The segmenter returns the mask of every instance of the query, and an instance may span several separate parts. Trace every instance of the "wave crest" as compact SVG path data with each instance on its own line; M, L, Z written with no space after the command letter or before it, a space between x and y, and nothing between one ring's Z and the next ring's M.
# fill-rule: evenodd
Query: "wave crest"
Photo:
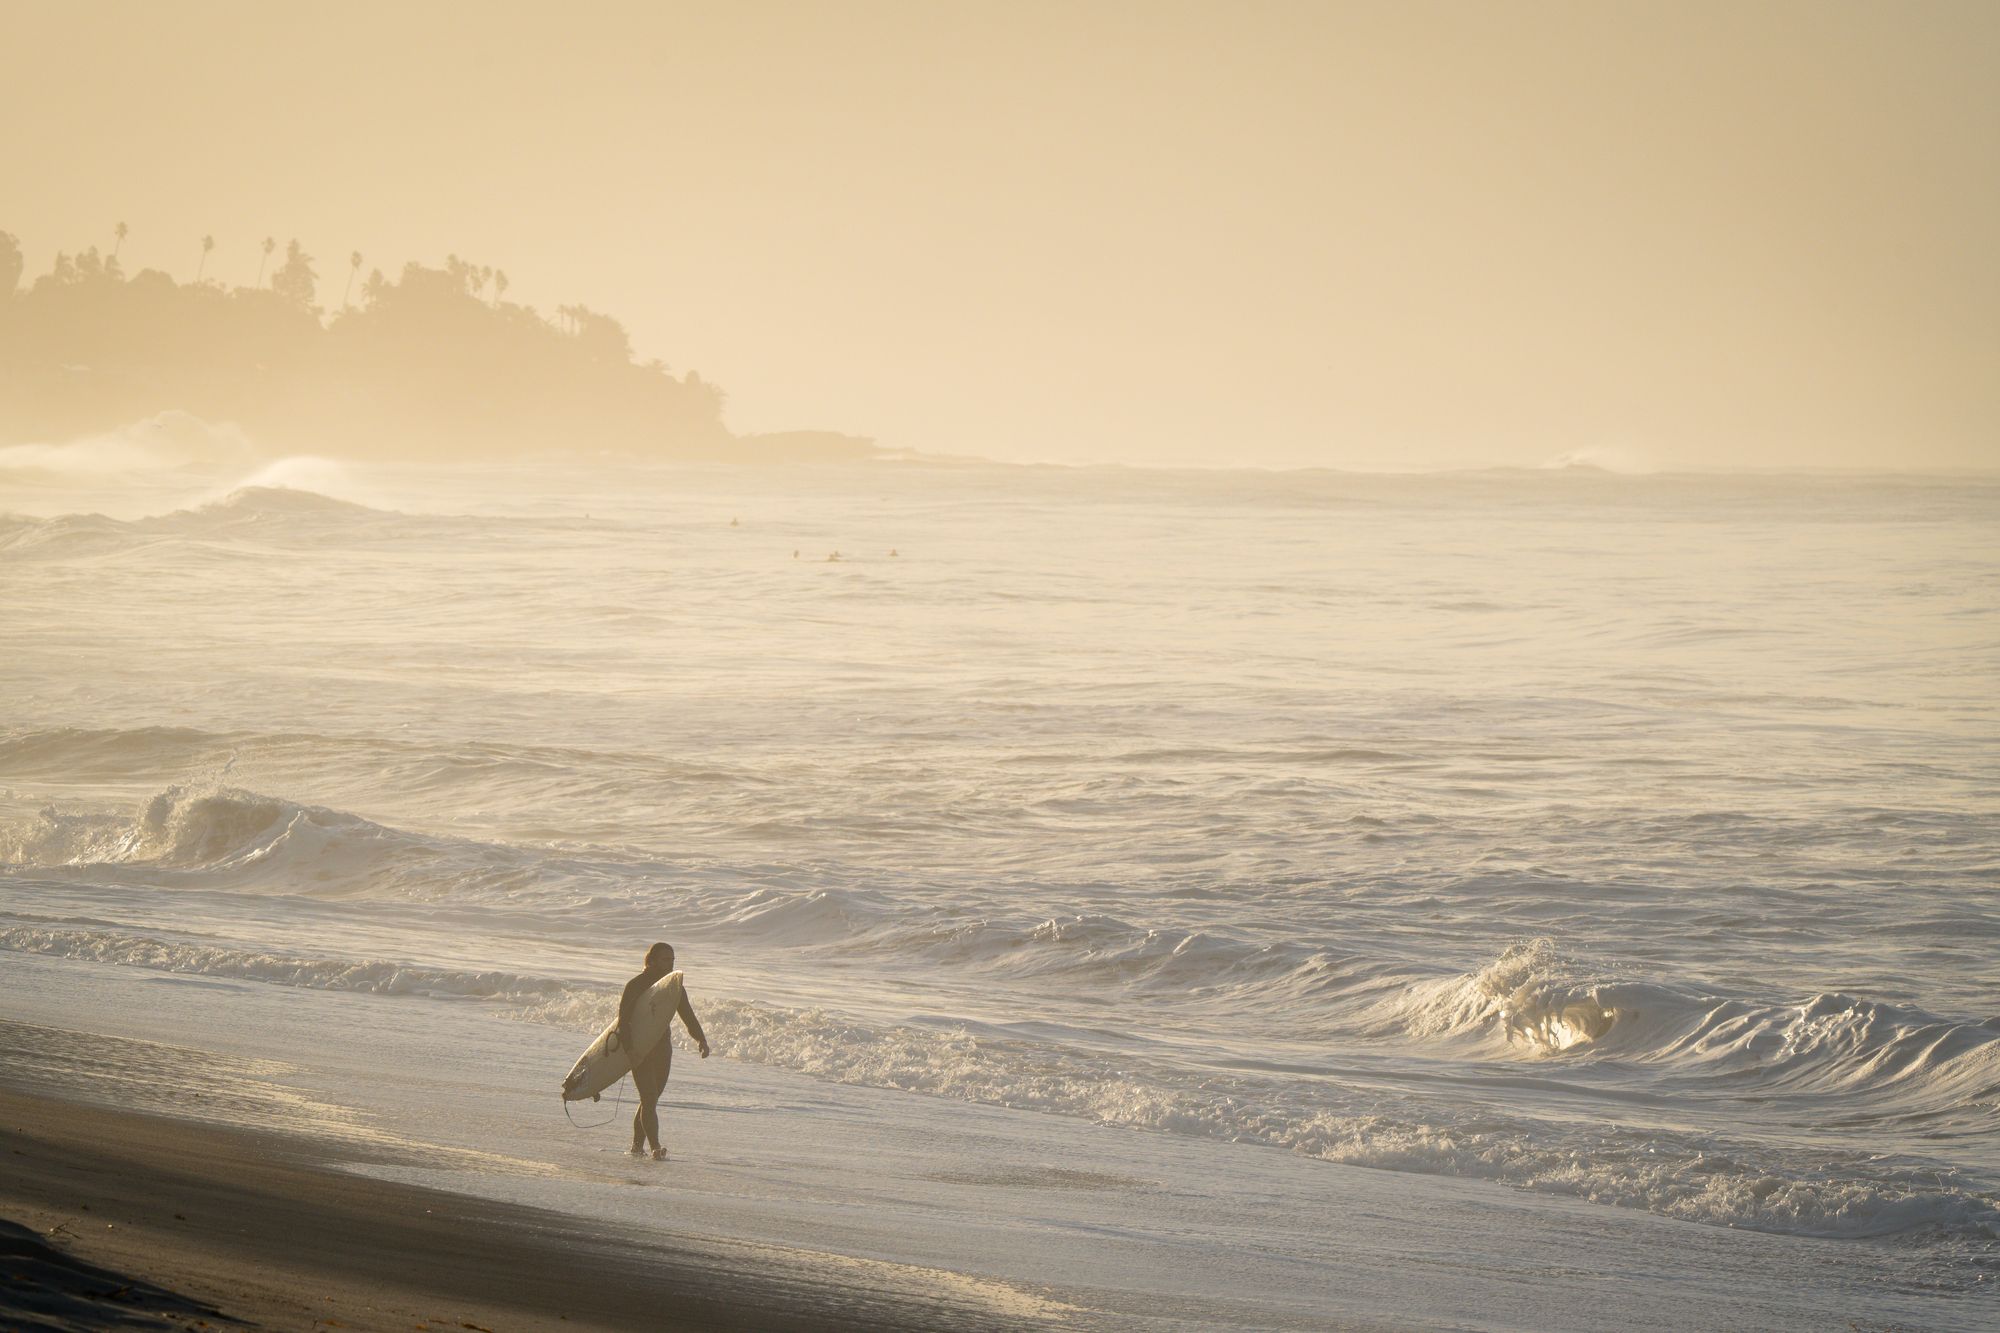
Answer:
M1600 1123L1541 1120L1397 1101L1327 1080L1289 1080L1183 1069L1155 1061L977 1032L871 1023L821 1009L796 1009L705 995L700 1002L712 1044L721 1055L794 1070L824 1080L1086 1118L1105 1124L1282 1148L1311 1158L1353 1166L1477 1178L1704 1223L1816 1236L1932 1239L1978 1246L2000 1239L2000 1212L1972 1181L1930 1164L1841 1151L1790 1153L1678 1133ZM511 1018L591 1032L615 1011L616 988L499 971L465 972L391 961L308 958L65 925L0 923L0 949L309 988L487 1003Z
M1683 1090L1697 1095L1754 1096L1773 1106L1838 1094L1848 1122L1925 1122L1933 1136L1956 1137L1991 1132L1993 1111L2000 1108L2000 1023L1957 1021L1903 1006L1842 994L1819 994L1797 1004L1773 1004L1709 995L1661 984L1592 977L1545 938L1511 947L1485 969L1445 981L1420 983L1376 1007L1368 1021L1376 1035L1398 1032L1417 1039L1484 1043L1534 1057L1656 1065Z
M44 809L30 819L0 822L0 861L27 868L81 872L115 882L182 883L197 887L249 888L321 896L397 896L433 900L471 892L513 891L538 879L533 856L508 848L412 833L378 824L354 814L220 785L174 785L152 796L134 817Z
M116 519L95 513L72 513L37 519L16 515L0 516L0 555L18 559L55 560L108 556L145 549L163 541L255 541L260 544L299 545L318 543L335 527L346 537L361 535L377 527L406 520L405 515L334 497L319 490L281 484L257 484L238 487L205 502L146 518ZM273 481L282 476L302 481L305 474L271 474Z
M1377 1028L1397 1028L1417 1038L1480 1036L1538 1053L1560 1053L1603 1040L1624 1020L1628 1029L1643 1011L1635 989L1585 977L1545 938L1508 947L1496 960L1476 972L1438 982L1422 983L1387 1003Z

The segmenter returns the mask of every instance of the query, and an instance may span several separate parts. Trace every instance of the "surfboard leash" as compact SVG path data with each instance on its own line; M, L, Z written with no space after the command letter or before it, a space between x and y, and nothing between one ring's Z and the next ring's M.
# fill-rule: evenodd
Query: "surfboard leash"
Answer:
M563 1105L565 1116L574 1128L587 1130L603 1127L615 1122L621 1117L623 1090L628 1076L620 1079L613 1110L608 1118L602 1121L586 1123L576 1122L570 1110L571 1102L565 1098Z

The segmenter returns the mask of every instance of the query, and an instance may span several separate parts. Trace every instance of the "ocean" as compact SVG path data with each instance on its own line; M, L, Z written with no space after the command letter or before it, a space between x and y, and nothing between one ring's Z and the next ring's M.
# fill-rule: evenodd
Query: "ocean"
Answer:
M1464 1179L1702 1226L1842 1241L1936 1293L1990 1290L2000 1264L2000 480L1988 475L1626 475L1584 467L1413 475L1034 467L923 459L791 469L521 463L475 470L301 462L255 476L206 462L64 471L38 455L0 480L0 958L38 956L333 997L363 993L417 1025L438 1004L589 1038L652 940L672 941L719 1057L910 1098L979 1104L1268 1154L1309 1191L1336 1166Z

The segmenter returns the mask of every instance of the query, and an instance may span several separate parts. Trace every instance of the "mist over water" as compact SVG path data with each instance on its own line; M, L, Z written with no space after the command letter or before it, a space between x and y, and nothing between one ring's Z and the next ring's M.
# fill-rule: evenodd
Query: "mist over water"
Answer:
M1911 1280L1952 1285L2000 1264L1999 745L2000 484L1978 477L1620 475L1589 468L1400 476L889 464L818 468L416 469L300 461L260 473L230 453L183 448L154 469L103 467L104 445L70 458L0 458L0 689L0 948L318 988L484 1003L526 1020L592 1027L650 939L674 940L720 1052L838 1079L1289 1150L1308 1158L1485 1178L1708 1223L1906 1243L1928 1255Z

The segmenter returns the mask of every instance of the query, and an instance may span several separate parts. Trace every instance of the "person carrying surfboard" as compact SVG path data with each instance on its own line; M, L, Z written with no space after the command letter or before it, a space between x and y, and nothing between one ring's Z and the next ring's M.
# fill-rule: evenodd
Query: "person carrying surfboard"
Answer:
M641 1102L634 1119L631 1154L643 1155L649 1145L654 1159L664 1159L665 1153L660 1143L657 1104L669 1078L672 1054L671 1019L649 1050L630 1050L633 1082ZM674 972L674 949L664 942L652 945L645 956L643 970L625 985L621 999L617 1032L619 1045L624 1045L624 1034L638 1031L636 1017L640 1001L663 979ZM682 985L675 1011L697 1044L700 1056L706 1060L711 1050Z

